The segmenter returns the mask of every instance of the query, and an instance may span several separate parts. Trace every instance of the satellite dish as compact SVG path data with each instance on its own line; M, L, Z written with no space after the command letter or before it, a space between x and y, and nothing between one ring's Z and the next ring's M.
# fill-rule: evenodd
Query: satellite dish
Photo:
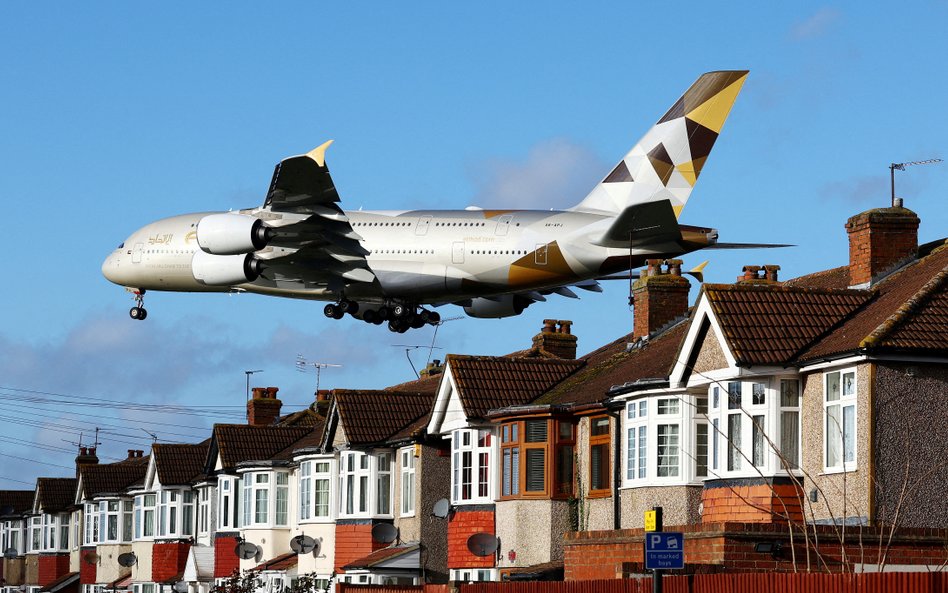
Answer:
M467 546L470 552L477 556L483 557L491 555L498 550L499 544L497 537L491 533L476 533L470 536L467 541Z
M245 560L255 558L259 552L259 548L251 542L243 541L236 546L235 553L238 557Z
M299 535L292 538L290 542L291 550L296 554L308 554L314 550L317 546L317 541L311 537L304 535Z
M184 581L179 581L173 584L173 588L176 593L186 593L188 590L188 584Z
M132 552L127 552L119 555L117 560L119 564L124 567L129 567L134 566L137 562L137 556Z
M442 498L435 503L432 511L432 515L439 518L446 518L449 514L451 510L451 506L449 500L446 498Z
M91 565L96 564L99 560L99 555L92 551L85 553L83 558L86 563Z
M381 523L374 525L371 531L372 540L378 543L388 544L396 540L398 536L398 530L394 525L387 523Z
M3 552L3 558L10 559L15 559L18 555L18 550L13 547L7 547Z

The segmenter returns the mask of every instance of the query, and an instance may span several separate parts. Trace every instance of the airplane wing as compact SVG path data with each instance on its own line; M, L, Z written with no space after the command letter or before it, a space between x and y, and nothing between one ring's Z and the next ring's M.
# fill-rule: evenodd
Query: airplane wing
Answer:
M276 167L263 207L272 211L309 215L299 222L274 228L275 234L271 246L284 248L262 258L268 260L268 271L263 275L276 282L301 283L311 286L327 286L335 290L351 282L374 282L375 276L369 269L365 256L369 253L360 243L362 237L355 232L343 210L338 205L339 197L325 162L325 152L332 142L332 139L306 154L283 159Z

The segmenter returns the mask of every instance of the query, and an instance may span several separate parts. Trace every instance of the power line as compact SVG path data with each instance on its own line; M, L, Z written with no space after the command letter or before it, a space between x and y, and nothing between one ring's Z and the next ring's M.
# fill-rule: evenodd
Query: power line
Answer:
M76 468L72 466L66 466L49 462L40 461L35 459L17 456L6 453L0 453L0 456L26 461L33 463L35 463L72 470Z
M128 418L114 418L115 420L120 421L125 424L142 424L150 426L170 426L188 429L193 429L195 432L202 433L209 431L209 427L199 427L167 422L159 422L151 419L143 420L139 420ZM33 409L57 414L63 416L72 416L87 417L99 419L103 419L102 414L89 414L78 412L65 412L58 410L51 410L38 406L30 406L21 404L19 408ZM195 435L165 431L168 434L173 434L179 436L186 436L190 437ZM109 425L108 423L98 422L101 425Z
M30 485L35 487L35 482L36 481L32 482L27 481L0 475L0 480L4 480Z

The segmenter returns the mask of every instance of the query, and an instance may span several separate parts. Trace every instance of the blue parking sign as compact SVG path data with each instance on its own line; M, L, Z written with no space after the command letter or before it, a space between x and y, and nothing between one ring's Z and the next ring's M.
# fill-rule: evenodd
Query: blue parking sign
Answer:
M683 533L677 532L646 532L645 537L645 569L671 570L684 568L684 540Z

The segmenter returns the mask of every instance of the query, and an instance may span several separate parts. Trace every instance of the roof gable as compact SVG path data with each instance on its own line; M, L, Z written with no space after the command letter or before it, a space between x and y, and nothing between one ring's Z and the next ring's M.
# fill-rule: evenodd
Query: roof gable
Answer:
M209 439L197 444L171 444L157 443L152 446L152 457L154 461L155 470L159 483L164 486L179 485L185 485L197 480L204 475L205 463L208 453Z
M333 395L335 410L334 419L340 423L347 445L360 445L381 443L395 437L410 438L411 434L405 430L416 425L431 413L434 394L417 392L384 390L334 390Z
M115 463L81 466L77 500L90 500L96 497L111 494L121 494L137 483L143 481L150 461L150 457L135 457Z
M305 437L312 432L319 434L322 430L322 426L305 426L216 424L214 428L207 463L211 468L227 471L234 469L238 463L270 460Z
M78 482L77 478L37 478L36 496L34 506L34 512L51 513L58 513L69 509L73 504Z

